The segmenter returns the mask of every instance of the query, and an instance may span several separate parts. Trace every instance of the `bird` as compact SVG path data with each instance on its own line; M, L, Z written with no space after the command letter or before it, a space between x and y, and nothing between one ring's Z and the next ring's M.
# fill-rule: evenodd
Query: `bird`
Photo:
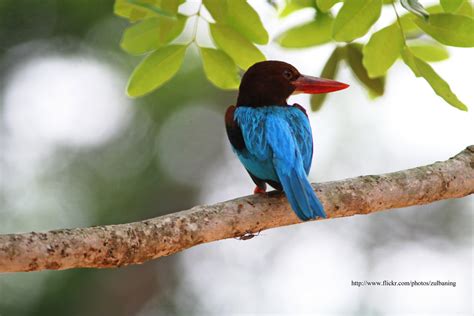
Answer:
M296 103L291 105L287 101L291 95L299 93L316 94L331 92L346 89L349 85L333 80L303 75L292 65L282 61L271 60L255 63L245 72L240 83L236 105L229 106L225 114L225 124L227 135L233 150L247 171L256 186L253 194L266 194L267 183L277 191L284 192L294 212L301 221L306 221L318 218L326 218L326 214L322 205L307 178L311 167L313 152L313 143L311 125L304 107Z

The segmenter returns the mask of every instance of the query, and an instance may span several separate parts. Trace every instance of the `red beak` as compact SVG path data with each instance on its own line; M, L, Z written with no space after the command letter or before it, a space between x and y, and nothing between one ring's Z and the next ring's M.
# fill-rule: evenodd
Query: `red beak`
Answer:
M295 88L294 94L299 93L317 94L333 92L347 88L350 85L332 80L321 78L303 75L302 74L299 78L292 82L296 89Z

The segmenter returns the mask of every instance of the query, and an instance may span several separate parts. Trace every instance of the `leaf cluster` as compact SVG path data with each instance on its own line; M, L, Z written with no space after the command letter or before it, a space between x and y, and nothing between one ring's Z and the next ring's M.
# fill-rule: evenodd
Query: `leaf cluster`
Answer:
M469 0L440 0L440 4L425 8L418 0L400 0L400 4L407 11L399 17L396 7L397 0L286 0L280 9L273 3L282 19L300 9L310 9L314 11L314 19L288 29L274 39L280 46L290 49L302 49L332 43L337 44L321 72L321 77L336 79L341 62L345 62L372 98L383 95L388 71L397 60L402 60L417 77L424 78L434 91L448 103L461 110L467 110L467 106L458 99L449 86L435 71L430 64L449 58L446 46L474 47L474 29L473 8ZM115 0L115 14L126 18L133 24L124 33L121 44L124 50L134 55L147 54L131 75L127 90L129 96L141 96L154 90L174 76L183 62L186 50L193 43L199 48L204 71L210 82L222 89L236 89L240 81L240 70L245 70L254 63L266 58L257 46L269 43L269 36L257 12L244 0L203 0L196 13L188 16L178 13L178 9L186 0ZM370 32L381 15L383 6L392 6L394 22L374 32ZM197 42L196 31L199 23L207 24L214 47L204 47ZM177 43L176 38L183 33L186 23L194 19L193 34L185 43ZM317 110L323 105L326 95L313 95L311 101L312 109ZM203 11L207 11L212 19L204 18Z
M222 89L237 89L240 82L240 69L245 70L256 62L265 60L265 56L255 44L267 44L269 40L268 34L255 10L244 0L203 0L196 13L188 16L179 13L178 8L186 0L116 0L114 9L116 14L127 19L133 24L124 31L120 47L132 55L146 55L132 73L127 88L128 95L135 97L144 95L156 89L168 81L178 72L183 62L187 49L193 44L198 47L200 54L204 71L207 77L213 84ZM215 47L205 47L199 44L196 36L199 23L209 24L210 35ZM172 42L184 32L186 23L192 20L193 36L184 43ZM213 21L209 21L202 14L203 10L207 10Z
M408 12L399 17L395 5L396 1L368 0L317 0L313 2L301 0L288 0L285 7L280 14L284 16L304 8L314 8L314 20L287 30L276 39L282 46L288 48L304 48L334 42L340 42L327 61L321 73L322 78L336 79L339 63L346 62L355 76L367 90L370 96L375 97L383 95L387 72L399 58L412 70L416 77L423 77L436 93L451 105L461 110L467 110L467 106L458 99L449 86L434 70L428 63L446 60L449 56L446 46L467 47L474 47L474 23L471 4L464 0L446 0L437 5L425 9L417 0L401 0L401 4ZM363 43L359 39L368 34L374 24L379 18L384 5L392 5L394 12L394 19L392 23L375 32L371 33L367 42ZM316 110L321 107L326 97L325 95L313 95L311 101L312 109ZM337 2L343 2L336 14L332 12Z

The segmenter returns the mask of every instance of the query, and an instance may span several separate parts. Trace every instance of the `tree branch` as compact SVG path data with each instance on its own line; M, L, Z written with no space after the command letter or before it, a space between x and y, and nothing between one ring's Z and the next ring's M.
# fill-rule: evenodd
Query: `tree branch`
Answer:
M267 196L248 196L212 205L195 206L191 209L135 223L82 228L56 230L42 233L32 233L0 235L0 272L33 271L48 269L66 269L83 267L98 268L107 268L142 263L148 260L170 255L196 245L222 239L241 236L247 233L260 231L271 228L299 223L283 195L271 193ZM387 209L426 204L435 201L466 196L474 192L474 146L470 146L449 160L407 170L381 175L372 175L313 185L324 206L329 218L333 218L370 213Z

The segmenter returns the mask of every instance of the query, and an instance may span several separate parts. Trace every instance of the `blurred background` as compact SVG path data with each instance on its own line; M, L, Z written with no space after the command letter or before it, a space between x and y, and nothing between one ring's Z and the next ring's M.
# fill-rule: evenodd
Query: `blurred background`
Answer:
M189 53L178 76L154 93L139 99L128 99L124 91L127 78L140 58L130 56L120 50L119 41L127 22L113 15L113 0L0 0L0 234L131 222L178 211L200 204L221 201L252 193L253 184L227 143L223 120L224 111L236 98L236 92L224 92L212 86L205 78L197 54ZM266 231L248 241L226 240L198 246L175 255L136 266L103 270L82 269L11 274L0 274L0 315L231 315L235 314L388 315L472 315L473 255L473 197L468 197L424 206L298 225ZM385 96L372 101L346 68L337 79L351 84L351 89L330 95L322 110L309 114L316 142L311 181L326 181L399 170L447 159L474 142L474 100L472 90L473 53L464 49L450 49L451 58L434 66L471 110L467 113L456 110L437 97L423 79L415 79L410 70L399 62L390 72ZM303 73L318 75L333 47L329 45L305 50L286 50L273 44L262 48L268 58L291 62ZM283 21L279 20L273 7L264 1L249 1L258 11L270 34L274 36L312 16L312 12L299 11ZM457 286L421 287L353 287L351 281L453 281ZM297 96L290 100L308 107L308 96ZM203 43L209 42L206 29L200 27L198 35ZM393 19L391 12L383 12L381 25Z

